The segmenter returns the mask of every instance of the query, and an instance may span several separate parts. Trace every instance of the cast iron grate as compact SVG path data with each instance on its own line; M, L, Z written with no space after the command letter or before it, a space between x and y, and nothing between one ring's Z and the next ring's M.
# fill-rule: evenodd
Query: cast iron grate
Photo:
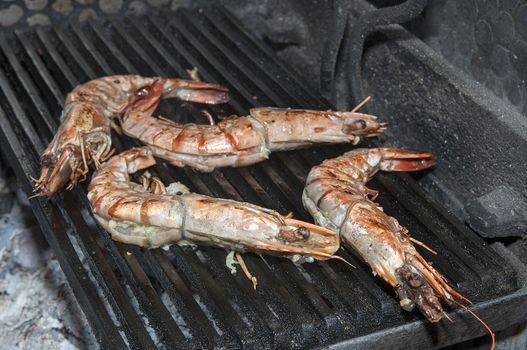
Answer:
M150 250L114 243L93 221L85 195L85 187L80 187L49 202L32 198L31 205L49 242L53 247L98 339L107 348L197 347L248 348L284 347L304 348L327 344L376 332L401 329L392 327L407 325L406 332L414 335L405 341L407 345L443 345L484 334L483 328L471 318L454 313L455 327L425 327L421 315L402 313L392 292L370 274L370 270L342 248L340 254L359 268L352 269L339 262L320 262L299 266L283 259L248 254L246 262L259 281L256 292L241 273L232 276L225 266L225 251L213 248ZM187 76L185 70L196 66L204 80L224 84L231 89L233 100L225 108L224 113L246 114L249 107L262 105L288 107L329 108L324 102L275 58L271 52L245 32L231 15L219 8L196 11L181 10L174 18L149 17L138 20L117 19L109 22L91 22L83 26L46 28L0 35L0 126L4 151L28 194L32 188L28 177L38 174L38 157L56 130L65 95L77 84L103 75L136 73L144 75ZM460 291L479 302L507 295L518 288L514 269L475 235L450 218L446 211L430 201L409 176L381 175L375 186L382 187L380 201L384 208L409 228L413 235L436 249L440 254L433 258L423 251ZM222 170L204 174L188 169L177 169L160 162L153 171L166 183L180 181L198 193L247 201L310 220L301 203L303 183L310 167L349 148L342 146L273 154L269 161L247 168ZM137 144L120 136L113 143L120 150ZM490 307L480 304L474 308L493 323ZM177 118L172 102L164 106Z

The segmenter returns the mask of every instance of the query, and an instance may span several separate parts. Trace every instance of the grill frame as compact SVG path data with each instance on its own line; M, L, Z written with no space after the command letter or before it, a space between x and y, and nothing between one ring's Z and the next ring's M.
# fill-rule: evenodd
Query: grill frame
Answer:
M202 247L195 253L172 247L168 254L159 250L150 251L114 243L102 229L90 226L91 216L83 188L77 188L70 194L62 195L51 202L35 199L31 200L32 207L100 343L107 348L150 348L156 345L137 310L143 311L161 344L172 347L237 347L284 346L309 347L355 336L348 344L380 346L380 339L392 339L390 346L418 345L434 346L434 339L419 315L403 315L389 291L377 280L372 278L368 269L342 249L340 254L361 268L352 270L334 263L320 263L300 269L321 285L314 286L306 282L293 263L274 258L248 256L247 261L251 270L264 281L255 295L242 275L231 276L222 264L206 266L199 259L220 262L224 257L223 251ZM55 118L67 91L80 82L79 75L88 78L115 73L134 73L184 76L185 70L163 45L167 43L178 50L180 57L199 69L205 80L224 84L234 89L236 98L229 104L233 112L244 113L247 105L265 104L286 107L328 108L328 104L319 98L288 69L277 60L272 52L245 32L227 12L218 8L200 13L180 11L176 20L165 29L157 17L149 17L144 21L128 22L115 19L110 22L115 32L104 22L91 22L82 27L37 29L35 33L19 31L12 37L0 36L3 63L9 76L0 69L1 102L9 102L0 112L1 139L9 144L8 150L2 147L26 193L32 192L28 175L38 174L37 155L46 147L36 130L49 139L58 122ZM310 219L300 203L299 186L307 174L306 167L317 164L324 158L340 153L347 147L332 147L273 155L268 162L237 170L227 169L208 175L199 174L189 169L168 169L162 164L154 167L164 181L182 178L193 189L203 194L243 199L285 212L291 208L300 219ZM487 247L483 242L430 200L408 175L381 174L377 182L410 213L421 212L422 216L441 216L462 239L475 246L475 254L483 259L496 259L507 267L504 283L516 273L505 260ZM487 295L472 309L502 328L521 318L519 305L526 305L526 292L523 288L505 293L499 298ZM464 332L438 327L436 336L442 346L485 333L478 323L455 310L453 317L457 324L453 328L464 325ZM192 342L188 341L158 294L159 286L151 284L156 278L192 330L198 330ZM453 240L446 257L433 258L442 267L451 253L458 262L466 259ZM192 294L198 293L218 324L213 326ZM121 33L122 45L131 47L138 55L128 58L114 39ZM371 325L370 313L392 315L394 320L379 320ZM507 318L489 313L492 305L508 312ZM125 138L114 141L119 148L135 145ZM145 71L137 72L136 65L141 61L151 61ZM148 40L157 54L150 54L142 47ZM138 40L126 34L128 30L146 37ZM383 206L390 208L395 201L381 198ZM254 100L251 85L259 92L259 100ZM283 178L288 174L297 181L290 184ZM262 298L262 303L251 303L254 295ZM62 51L54 47L58 40L63 41ZM29 116L32 110L38 114L31 123ZM172 67L168 70L161 68L163 61ZM130 294L135 296L138 307L133 305ZM453 268L447 272L459 280ZM495 272L484 278L500 278ZM214 326L222 331L222 336L215 334ZM111 314L122 325L116 327ZM400 337L405 333L413 335L410 339ZM250 79L243 84L237 83L244 77ZM218 31L213 34L210 29L211 23ZM359 300L347 300L350 293ZM228 40L219 41L212 39L222 36ZM475 266L476 274L481 273L481 266ZM259 70L256 77L249 67ZM111 55L100 52L104 46ZM222 62L215 54L227 58ZM471 288L461 283L462 290ZM236 304L225 303L232 298ZM358 307L353 301L364 302Z

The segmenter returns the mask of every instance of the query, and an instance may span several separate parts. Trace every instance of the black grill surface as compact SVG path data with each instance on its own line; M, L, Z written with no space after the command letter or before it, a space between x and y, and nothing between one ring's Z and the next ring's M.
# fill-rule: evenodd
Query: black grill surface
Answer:
M369 269L344 248L338 253L358 267L353 269L339 262L319 262L297 266L285 259L247 254L245 260L259 282L256 292L241 272L231 275L225 264L226 251L212 248L179 248L146 250L113 242L107 233L94 223L85 194L85 184L51 201L32 199L31 205L101 345L107 348L212 348L307 348L336 343L360 346L395 347L446 345L485 334L483 327L464 312L452 309L453 324L443 321L436 325L427 324L419 313L402 313L392 291L372 275ZM106 22L91 22L79 27L58 27L0 35L0 126L3 151L10 161L24 190L31 193L30 177L39 174L38 158L57 128L65 96L76 84L105 75L135 73L139 74L188 77L186 70L197 66L204 80L225 85L231 89L234 100L217 113L247 114L251 106L326 108L330 107L275 58L272 52L251 37L232 16L220 8L195 11L182 10L170 18L161 16L130 20L123 19ZM386 211L400 220L414 236L439 252L437 257L421 251L463 293L477 303L472 307L498 331L522 318L527 302L515 269L509 263L425 194L409 175L381 174L373 185L381 190L379 201ZM180 181L196 192L208 195L247 201L286 213L293 212L297 218L312 221L300 203L303 184L310 167L351 147L337 146L273 154L268 161L247 168L225 169L204 174L188 169L173 168L160 161L153 171L166 183ZM114 136L114 145L120 150L136 145L136 141ZM171 100L164 107L174 119L181 120Z

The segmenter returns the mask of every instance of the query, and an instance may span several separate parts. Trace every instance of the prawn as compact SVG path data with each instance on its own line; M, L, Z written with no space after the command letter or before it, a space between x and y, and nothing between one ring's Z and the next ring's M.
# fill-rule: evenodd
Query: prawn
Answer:
M332 255L339 249L339 240L336 233L325 228L287 216L282 216L278 212L248 203L225 199L214 198L190 192L180 184L174 183L167 187L157 178L148 179L143 177L142 184L131 182L129 174L152 166L155 162L152 151L146 147L130 149L112 157L95 172L88 189L88 197L95 218L112 236L114 240L147 248L163 247L171 244L188 245L205 245L224 248L241 253L246 252L265 253L288 257L297 263L331 259L344 260L340 257Z
M137 96L137 91L145 86L149 86L155 83L160 89L160 98L177 98L187 101L212 104L227 102L230 97L226 88L218 85L177 79L168 79L157 77L145 77L134 75L123 75L102 77L80 85L68 94L66 99L61 117L61 124L56 134L48 146L43 152L40 158L41 169L39 178L35 180L35 192L39 191L36 196L53 196L68 183L70 189L80 181L85 180L88 172L88 164L92 162L96 167L111 156L111 129L115 117L120 115Z
M346 245L358 254L372 268L373 272L393 287L403 309L410 312L416 305L429 321L437 322L444 316L448 318L442 307L440 299L449 304L456 303L473 315L490 331L494 345L494 334L486 324L460 301L471 302L447 284L447 279L431 266L417 251L413 242L433 251L422 243L410 237L408 230L400 225L396 219L383 212L373 200L377 196L377 192L366 187L366 183L380 170L389 171L415 171L430 168L435 164L431 153L389 148L373 148L352 150L334 159L326 160L321 164L312 168L308 175L302 199L305 207L313 217L316 223L338 233L342 244Z
M374 137L385 131L385 123L378 123L376 116L352 112L306 110L277 108L252 108L249 116L232 116L224 119L216 125L179 124L163 117L155 118L151 116L163 96L162 84L156 83L144 88L136 100L120 118L123 133L140 141L149 146L155 156L166 160L177 167L189 166L204 172L209 172L219 167L240 167L254 164L267 159L270 153L274 151L290 150L308 147L315 144L348 143L356 144L364 137Z

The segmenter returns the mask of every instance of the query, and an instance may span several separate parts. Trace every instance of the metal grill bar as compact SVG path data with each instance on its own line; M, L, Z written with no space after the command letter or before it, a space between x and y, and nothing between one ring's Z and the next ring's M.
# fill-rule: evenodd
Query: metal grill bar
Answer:
M225 253L219 249L200 248L195 251L178 247L150 251L117 243L93 221L85 193L85 187L81 187L50 202L31 200L33 208L99 340L107 348L150 348L160 345L168 347L233 348L310 347L403 325L414 333L408 344L432 345L417 314L403 315L390 290L371 275L369 268L342 249L340 254L360 268L352 269L337 262L319 262L298 267L282 259L248 254L245 259L250 270L258 277L259 285L255 292L242 274L231 275L225 267ZM227 113L247 114L250 107L265 105L311 108L328 108L327 104L302 83L264 46L251 38L227 12L217 9L203 12L179 12L175 18L152 17L131 21L90 22L86 26L44 29L4 37L0 33L0 136L9 146L6 150L25 190L30 191L28 176L38 173L37 157L55 132L66 93L79 83L103 75L134 73L145 75L186 76L185 68L197 67L205 80L230 86L234 100L225 107ZM381 205L412 230L414 236L427 242L441 253L432 260L464 292L481 301L513 291L514 272L502 258L484 246L478 238L454 221L430 200L408 176L382 175L376 185L383 187ZM247 168L229 169L203 174L188 168L176 169L162 162L151 170L165 182L182 181L194 191L209 195L248 201L310 220L299 199L309 167L346 150L345 146L275 154L266 162ZM442 345L468 337L450 329L440 329L436 340ZM475 321L462 319L469 336L484 333ZM140 144L125 137L113 140L119 151ZM499 282L503 289L490 288ZM372 340L361 337L364 345Z
M68 230L60 220L61 214L51 205L44 203L33 210L53 250L61 252L59 259L62 268L76 293L77 298L85 311L92 316L90 319L95 335L99 341L109 347L123 347L124 343L108 315L103 302L98 296L94 286L90 281L66 233ZM27 153L28 145L22 145L10 124L7 116L4 111L0 109L0 124L2 128L2 135L3 141L9 144L14 157L21 161L14 168L17 173L33 174L38 170L36 166L36 158ZM26 180L23 184L24 190L28 193L32 192L30 182ZM38 149L38 145L33 144L34 149ZM37 144L38 139L34 138Z
M128 40L128 42L139 55L138 56L145 60L145 63L151 61L151 59L143 50L143 49L132 40ZM124 57L121 52L119 52L117 48L111 46L111 42L107 43L110 48L115 55L116 53L116 57ZM158 68L154 70L154 74L162 75L165 74L166 76L166 72L163 72ZM239 287L240 288L247 288L247 284L243 280ZM323 305L323 302L321 300L318 300L312 304L316 305ZM216 261L221 264L222 258L217 257ZM224 271L223 267L218 273L220 273ZM254 319L255 319L259 316L253 315ZM128 62L125 62L125 65L128 66ZM247 309L246 312L250 312L250 309ZM263 313L263 315L268 315L268 313ZM241 198L238 194L236 197ZM313 293L308 294L313 296ZM217 266L215 264L211 266ZM135 68L129 67L133 69ZM239 281L239 277L237 280ZM122 30L121 33L122 36ZM226 276L223 277L226 278ZM261 332L261 327L260 330Z
M135 259L131 258L127 261L135 266L135 273L139 275L136 277L126 265L121 257L119 257L123 271L132 282L131 285L133 290L142 297L138 297L143 309L150 313L150 318L155 320L164 315L164 320L157 324L157 328L162 329L162 336L166 338L174 337L172 333L179 334L172 345L176 346L184 341L183 336L179 331L176 325L171 320L171 318L164 306L159 303L152 305L158 299L153 297L154 295L153 289L150 284L145 282L146 275L141 269ZM137 284L137 278L139 278L146 283L146 293L143 293L141 288L134 288ZM113 74L112 70L104 73L107 74ZM100 60L103 56L96 55ZM123 255L122 249L119 254ZM102 64L103 68L106 64Z
M135 73L135 68L129 61L125 59L123 54L109 41L104 41L105 46L110 49L115 56L120 58L121 63L131 71ZM237 320L240 318L236 316L236 311L234 310L226 304L217 302L225 298L219 298L216 303L222 305L221 314L226 314L230 319ZM239 336L244 335L242 330L243 324L233 325L235 332L241 335ZM217 291L215 292L222 291L212 284L209 284L207 289L209 290L212 289ZM202 278L208 281L208 277L205 272L201 271ZM212 295L215 297L220 297L222 293L213 293ZM157 74L163 75L163 72L158 71ZM99 38L103 37L99 32ZM106 72L107 74L111 74L114 72ZM261 333L261 326L259 331Z
M92 250L90 255L86 250L85 253L88 256L97 254L98 261L89 260L94 268L94 271L104 271L106 267L101 252L97 250L93 244L91 234L81 228L86 227L86 223L79 220L80 216L76 216L77 220L73 220L71 226L73 227L77 227L82 231L81 239L84 238L83 242L84 246L89 246ZM152 342L143 327L137 327L142 324L137 317L137 313L130 306L126 310L126 316L120 319L121 322L132 322L134 331L128 334L132 340L139 340L134 338L140 337L141 341L137 344L152 345ZM121 301L128 299L118 287L114 278L109 286L104 289L109 291L108 296L116 295L120 297L120 303L116 303L116 305L127 305ZM39 71L43 73L43 78L52 85L56 85L55 84L50 75L45 69L44 65L40 64L40 69ZM24 40L26 52L35 52L31 44L24 38ZM85 193L81 193L80 196L84 203L84 207L78 208L81 210L89 210L85 198ZM65 97L61 92L57 97L61 104ZM74 207L76 204L70 203L69 207ZM139 334L133 333L138 330ZM141 328L143 328L143 332L141 334ZM54 120L53 124L57 125ZM107 275L112 277L112 274ZM69 89L73 87L72 85Z

